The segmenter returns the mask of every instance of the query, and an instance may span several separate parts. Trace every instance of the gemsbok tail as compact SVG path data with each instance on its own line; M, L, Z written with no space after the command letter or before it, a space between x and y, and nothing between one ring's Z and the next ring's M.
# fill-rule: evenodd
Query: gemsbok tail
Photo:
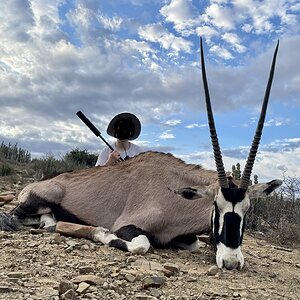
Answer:
M0 213L0 230L3 231L15 231L20 230L21 226L21 224L16 216L12 215L13 214Z

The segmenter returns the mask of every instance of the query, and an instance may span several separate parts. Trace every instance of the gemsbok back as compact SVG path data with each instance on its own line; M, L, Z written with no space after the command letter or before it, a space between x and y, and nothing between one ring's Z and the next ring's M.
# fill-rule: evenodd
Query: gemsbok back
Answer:
M201 57L202 73L210 133L217 172L204 169L197 165L187 164L171 155L158 152L145 152L127 161L121 162L114 166L98 167L61 174L53 178L30 184L19 193L19 205L9 214L0 216L0 225L3 230L16 229L18 224L25 224L28 218L38 215L44 227L49 228L55 226L57 221L61 221L88 225L96 227L92 237L94 241L99 241L110 246L134 253L146 253L152 245L156 248L175 247L192 251L199 249L200 243L196 235L211 233L216 250L216 263L219 268L241 269L245 263L241 249L246 214L249 207L251 198L268 195L282 184L282 180L275 180L265 183L250 185L250 177L261 137L274 73L279 42L276 47L258 124L241 180L238 184L225 173L221 152L216 132L206 75L202 42L201 38Z

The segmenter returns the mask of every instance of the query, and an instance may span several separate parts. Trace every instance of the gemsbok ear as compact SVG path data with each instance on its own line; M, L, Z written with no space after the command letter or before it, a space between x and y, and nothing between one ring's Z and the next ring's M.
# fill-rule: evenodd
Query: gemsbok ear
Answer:
M248 187L248 192L250 199L252 198L256 198L268 196L270 194L277 188L281 186L282 182L282 180L281 180L276 179L266 183L260 183L252 185Z

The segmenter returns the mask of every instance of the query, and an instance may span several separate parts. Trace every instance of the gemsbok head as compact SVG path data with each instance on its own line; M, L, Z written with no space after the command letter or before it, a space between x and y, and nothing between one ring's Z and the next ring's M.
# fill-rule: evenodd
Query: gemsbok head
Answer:
M205 96L208 120L216 168L218 175L219 189L215 197L212 216L212 232L217 252L216 257L218 267L225 267L229 269L242 267L244 263L244 259L241 250L246 212L247 212L250 206L250 201L248 191L251 174L261 137L264 124L269 97L274 74L276 60L279 43L278 41L275 51L267 85L263 102L257 127L246 164L239 185L230 185L226 176L220 148L215 126L206 74L202 41L201 37L201 58L202 74ZM276 185L279 183L275 181L271 184Z

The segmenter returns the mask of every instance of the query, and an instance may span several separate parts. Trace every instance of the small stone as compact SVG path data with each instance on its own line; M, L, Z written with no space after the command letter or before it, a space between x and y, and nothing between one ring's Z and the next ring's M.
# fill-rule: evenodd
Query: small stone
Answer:
M81 249L84 250L90 250L90 247L86 244L85 244L81 246Z
M109 289L109 285L108 282L104 282L102 287L104 287L102 288L106 290Z
M155 271L163 271L164 268L163 267L161 264L156 262L151 261L149 262L150 266L150 270Z
M165 277L157 276L146 276L142 281L142 286L145 290L146 289L150 287L160 287L166 282L166 278Z
M73 282L66 280L62 280L59 285L59 291L62 295L63 294L68 291L71 290L75 290L75 286Z
M195 277L190 276L186 278L186 281L189 282L196 282L197 280L197 278Z
M133 283L136 279L136 277L131 274L126 274L125 276L125 280L131 283Z
M90 285L85 282L81 282L78 287L76 291L81 294L82 293L83 293L88 289Z
M103 285L104 283L104 279L98 276L94 275L81 275L72 279L73 284L74 283L78 283L85 282L90 284L99 285Z
M161 290L157 289L151 289L150 292L151 296L156 297L157 298L161 296Z
M149 300L154 298L145 294L137 294L135 298L135 299L140 300Z
M0 285L0 293L8 293L12 291L12 288L8 286Z
M36 235L45 233L47 231L44 229L39 229L41 228L34 229L36 228L31 228L30 231L31 234Z
M75 300L77 299L76 294L77 293L73 290L71 289L65 292L65 293L61 295L60 299L63 300Z
M214 276L218 273L220 269L216 266L214 265L215 266L211 266L206 273L208 276Z
M93 267L87 266L81 266L83 267L79 267L79 273L82 274L86 274L93 273L94 271Z
M9 272L7 275L8 277L13 278L22 278L26 275L24 273L20 272Z
M163 266L164 268L165 269L173 274L175 274L179 272L179 268L178 265L170 263L167 263Z

